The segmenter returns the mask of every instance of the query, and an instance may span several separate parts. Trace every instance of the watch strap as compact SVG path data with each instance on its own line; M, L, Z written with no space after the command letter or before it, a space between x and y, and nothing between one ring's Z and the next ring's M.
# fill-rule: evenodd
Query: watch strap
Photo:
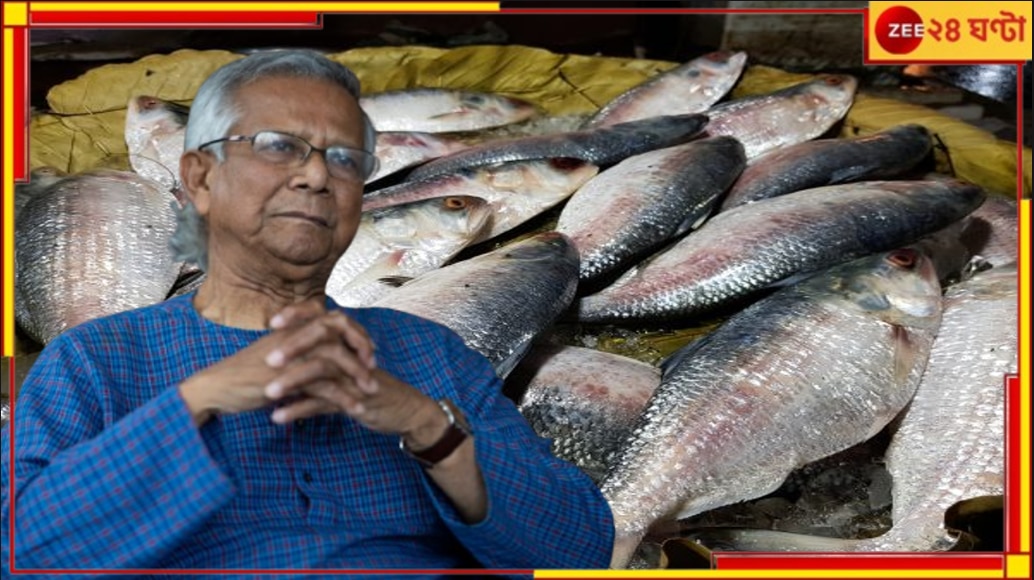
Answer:
M400 449L421 464L425 468L430 468L452 454L455 450L470 434L468 430L458 422L455 414L448 401L443 399L438 401L438 405L446 414L449 424L446 430L436 443L425 449L418 451L411 450L405 443L405 439L400 439Z

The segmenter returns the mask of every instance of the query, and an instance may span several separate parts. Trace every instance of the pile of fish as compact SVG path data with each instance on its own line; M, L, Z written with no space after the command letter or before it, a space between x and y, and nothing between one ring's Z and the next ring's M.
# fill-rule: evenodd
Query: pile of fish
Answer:
M617 535L612 567L642 566L644 540L682 531L677 521L773 493L799 468L866 443L886 429L895 429L885 458L893 478L893 528L874 540L791 537L769 530L703 530L692 532L695 542L730 549L935 550L957 547L959 534L943 527L943 514L955 501L1002 493L1003 375L1016 370L1017 207L1006 199L989 199L979 186L926 172L933 138L924 126L906 125L852 139L826 137L851 107L858 85L850 75L827 75L766 95L723 101L746 65L746 54L722 52L702 56L622 93L577 127L535 134L530 129L503 136L489 128L530 126L541 116L534 105L508 96L424 88L363 96L361 103L377 130L381 171L368 180L359 231L331 274L326 293L343 305L395 308L441 322L489 359L533 429L553 442L554 453L580 467L600 486L615 515ZM174 221L185 108L141 95L128 103L126 139L134 172L99 171L69 176L43 169L32 184L18 188L16 224L17 317L20 327L42 345L81 321L150 304L198 287L204 274L172 259L167 247ZM717 327L657 365L585 347L597 331L700 327L708 322ZM573 327L580 340L561 339Z

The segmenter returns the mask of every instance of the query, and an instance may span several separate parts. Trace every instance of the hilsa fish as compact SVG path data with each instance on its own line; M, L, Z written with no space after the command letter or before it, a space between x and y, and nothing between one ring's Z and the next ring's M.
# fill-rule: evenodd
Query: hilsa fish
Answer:
M163 187L172 190L178 190L180 158L184 151L184 141L186 125L189 115L189 107L147 95L140 95L130 99L127 105L125 128L125 137L131 166L136 173L158 183Z
M904 408L916 390L941 320L941 289L931 262L916 250L903 248L840 264L771 295L733 316L715 331L675 354L667 364L663 378L629 437L621 447L600 487L615 516L616 540L611 567L624 567L651 526L664 521L684 518L725 505L766 495L777 489L793 469L851 447L874 436Z
M910 169L926 157L932 148L932 139L928 130L920 125L901 125L869 136L847 139L826 139L805 142L775 150L755 159L743 172L721 204L722 211L741 205L806 189L843 183L890 178L901 174Z
M579 300L577 316L581 321L594 323L628 320L658 320L711 314L778 282L858 257L906 245L962 219L982 203L987 195L977 186L959 181L886 181L831 186L797 192L720 213L681 241L629 271L607 288Z
M901 417L884 458L893 479L891 529L878 537L862 539L831 538L764 530L703 530L693 534L693 539L713 549L744 551L904 552L950 551L973 540L946 525L946 513L961 502L986 501L1004 494L1005 440L1005 376L1017 373L1018 339L1017 313L1018 281L1015 264L988 269L945 290L942 320L923 375L912 401Z
M431 88L419 88L368 94L359 98L359 105L368 116L377 131L412 131L436 133L479 130L524 121L537 114L536 106L523 100L503 95L471 91Z
M857 79L847 75L821 75L815 79L768 94L748 97L728 102L711 108L706 113L710 119L706 133L711 136L724 135L735 137L743 143L748 159L754 159L772 150L810 140L822 135L846 115L854 101Z
M677 67L659 74L619 95L602 107L586 124L586 128L603 127L660 115L688 114L704 112L728 93L740 77L747 61L747 54L743 52L718 51L706 54Z
M369 306L395 309L436 321L457 333L469 347L483 354L493 365L500 378L505 378L525 355L536 337L548 329L572 301L578 284L578 255L567 236L554 232L546 232L501 247L491 252L432 271L416 278Z

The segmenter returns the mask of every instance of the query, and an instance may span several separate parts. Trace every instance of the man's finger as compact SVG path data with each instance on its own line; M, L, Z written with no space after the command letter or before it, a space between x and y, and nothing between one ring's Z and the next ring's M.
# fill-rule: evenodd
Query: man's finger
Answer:
M265 360L268 365L275 368L284 367L301 355L323 343L335 343L349 346L368 371L375 367L374 346L363 328L352 320L340 313L332 313L311 321L285 338L282 343L268 353Z
M344 346L326 347L313 352L309 358L291 365L282 373L265 386L265 395L273 400L298 393L307 384L325 380L340 384L352 384L364 391L375 390L377 385L372 379L368 370Z
M274 423L285 424L298 420L324 414L330 414L340 412L334 405L323 399L306 398L302 398L294 402L277 409L272 413L271 418Z
M270 326L273 330L286 328L303 323L323 315L326 313L325 304L325 298L320 297L306 300L302 302L290 305L284 308L270 319Z
M328 325L338 330L346 344L355 351L360 360L370 369L376 368L375 352L375 346L364 328L353 320L340 312L334 312L327 315L324 320Z

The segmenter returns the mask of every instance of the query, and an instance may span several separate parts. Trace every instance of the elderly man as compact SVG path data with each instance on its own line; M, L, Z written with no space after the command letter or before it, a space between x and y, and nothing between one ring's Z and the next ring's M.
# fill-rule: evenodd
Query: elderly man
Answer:
M358 82L349 70L313 52L289 51L256 54L224 66L204 83L193 103L181 165L182 182L191 202L176 243L205 266L208 278L196 293L74 327L46 346L17 400L12 466L10 430L3 434L2 473L5 482L14 469L15 502L3 486L2 556L19 569L302 569L603 568L609 563L614 531L609 508L595 486L573 466L555 459L506 398L489 363L448 329L424 319L385 309L343 309L323 294L326 279L358 229L363 181L374 169L374 132L358 105ZM8 551L9 510L15 515L13 559Z

